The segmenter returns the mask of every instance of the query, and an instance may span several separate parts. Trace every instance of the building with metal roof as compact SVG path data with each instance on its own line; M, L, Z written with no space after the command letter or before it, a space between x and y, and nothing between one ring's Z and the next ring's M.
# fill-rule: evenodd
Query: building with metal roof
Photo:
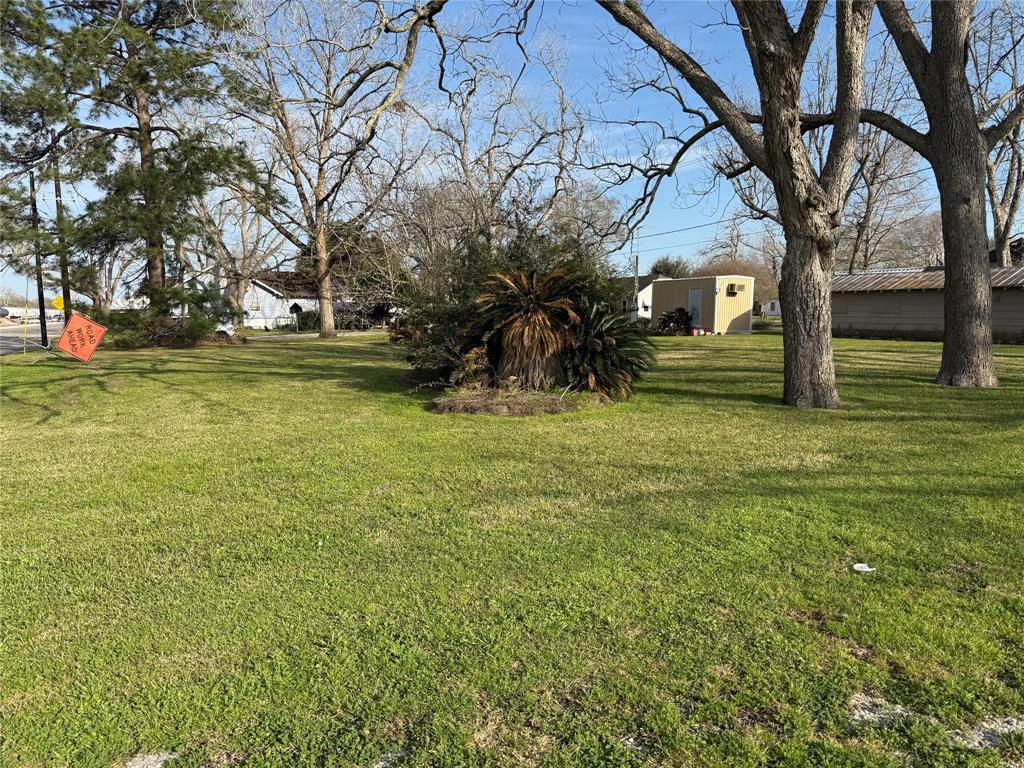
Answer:
M836 275L833 282L832 295L832 322L834 335L899 338L941 339L944 327L943 291L946 274L940 266L918 269L891 269ZM1024 343L1024 266L992 268L993 334L995 340Z

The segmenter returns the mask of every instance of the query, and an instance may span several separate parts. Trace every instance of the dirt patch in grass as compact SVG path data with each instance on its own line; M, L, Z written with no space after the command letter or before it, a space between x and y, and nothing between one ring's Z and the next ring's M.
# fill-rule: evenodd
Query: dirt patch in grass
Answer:
M487 415L500 416L532 416L558 414L576 411L585 405L596 404L596 399L574 394L558 394L507 389L468 388L452 391L433 401L433 410L438 413L447 414Z
M1004 749L1012 759L1016 759L1019 751L1024 756L1024 717L1018 716L987 717L972 728L947 731L947 738L955 745L969 750ZM890 728L914 717L921 717L925 722L935 725L940 724L935 718L918 716L906 706L890 703L879 697L862 692L853 694L849 702L850 721L855 727L872 726Z
M974 728L950 732L950 736L953 742L968 749L977 750L990 748L998 749L1002 746L1004 740L1009 743L1015 741L1014 737L1024 736L1024 717L998 717L985 719Z
M913 716L913 712L905 706L890 703L881 698L864 693L858 692L853 695L849 702L850 720L853 725L858 726L876 725L883 727L891 727Z
M157 753L144 754L138 755L130 759L124 764L124 768L161 768L175 759L177 755L171 752L155 752Z
M503 728L503 720L501 712L485 705L480 714L474 731L471 738L473 745L482 749L493 749L497 747L500 741L500 735Z

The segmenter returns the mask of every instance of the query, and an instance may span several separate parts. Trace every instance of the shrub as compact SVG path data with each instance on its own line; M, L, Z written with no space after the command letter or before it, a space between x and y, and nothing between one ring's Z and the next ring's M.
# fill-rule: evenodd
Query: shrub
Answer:
M575 240L523 235L500 246L480 238L459 243L446 258L437 257L416 281L408 284L390 328L390 340L405 347L407 357L421 380L453 384L476 394L469 400L478 401L484 392L512 389L521 392L535 392L555 386L595 393L599 399L628 397L634 380L653 360L645 326L622 318L610 308L620 297L610 269L599 253Z
M462 357L452 377L452 383L459 386L480 388L493 384L495 380L494 371L489 359L488 350L484 345L472 349Z
M654 328L655 335L662 336L690 336L694 326L690 312L686 308L680 307L663 313L659 318Z
M299 332L316 331L320 331L320 314L319 310L301 310L294 315L294 326Z
M500 334L492 334L485 340L486 326L481 323L481 311L475 300L493 289L487 284L497 274L536 271L538 275L547 275L555 269L562 269L575 275L580 287L573 299L583 295L610 301L618 292L611 278L614 273L602 248L556 231L539 232L535 227L525 227L497 241L487 233L468 234L454 243L449 251L437 251L425 262L416 280L404 283L396 302L401 312L392 322L391 339L405 348L407 360L423 380L452 382L462 365L463 356L481 346L486 347L491 367L497 369L500 362Z
M460 305L431 302L421 305L415 305L405 310L392 321L389 333L391 342L406 347L406 358L422 379L450 382L461 365L466 352L479 345L479 338L469 327L472 319Z
M212 286L199 289L193 289L177 286L163 289L150 288L144 296L149 302L144 308L114 311L100 315L97 320L108 327L108 338L111 346L117 348L136 348L148 346L189 347L211 337L219 324L232 321L236 315L219 290ZM172 308L178 313L172 315Z
M611 310L605 304L591 304L583 316L576 342L569 351L566 361L570 384L579 389L586 389L608 399L629 398L633 392L633 383L654 364L654 351L647 329L641 324Z

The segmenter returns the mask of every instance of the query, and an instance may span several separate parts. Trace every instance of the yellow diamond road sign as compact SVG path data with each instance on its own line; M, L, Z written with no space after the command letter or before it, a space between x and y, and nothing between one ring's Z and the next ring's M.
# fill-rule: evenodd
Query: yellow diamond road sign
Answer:
M53 298L51 302L52 306L61 311L64 307L64 299L60 296L56 296L58 297Z

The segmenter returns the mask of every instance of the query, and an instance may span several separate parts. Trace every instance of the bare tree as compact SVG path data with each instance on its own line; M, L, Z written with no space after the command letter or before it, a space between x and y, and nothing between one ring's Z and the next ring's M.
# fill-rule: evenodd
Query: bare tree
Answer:
M917 267L926 266L939 267L943 265L944 258L941 214L937 210L920 214L901 221L891 236L884 241L881 251L876 257L881 264L890 267Z
M971 31L970 69L974 86L977 113L986 120L1001 121L1014 106L1014 96L1024 92L1020 30L1024 28L1024 12L1019 4L1004 0L987 7ZM1022 126L1018 122L994 148L986 160L986 186L993 223L993 242L998 264L1004 267L1012 266L1010 243L1019 223L1017 217L1024 192L1024 147L1022 143Z
M924 207L918 168L919 159L914 151L878 127L864 122L859 129L852 173L841 204L842 221L838 249L838 263L851 272L890 264L896 254L892 246L902 224L921 213ZM773 187L764 174L750 164L734 142L718 134L710 182L700 193L707 194L724 178L729 180L738 199L751 220L781 224ZM866 108L881 110L901 109L906 99L905 89L894 66L899 55L884 39L866 71L864 101ZM835 99L835 74L834 58L828 49L815 51L812 71L805 91L804 108L812 114L828 111ZM827 157L828 131L813 127L804 134L813 165L819 173ZM898 258L900 265L914 263L914 259Z
M735 215L729 219L719 231L713 242L701 249L700 256L702 263L721 261L731 261L739 259L744 247L744 237L741 229L744 217L740 215Z
M814 168L801 123L801 77L826 3L822 0L808 3L794 30L782 2L733 2L759 92L762 120L758 123L740 108L698 62L656 28L636 0L597 0L613 19L640 39L679 74L715 115L679 148L684 152L698 138L722 126L752 164L771 180L786 241L786 256L782 265L781 298L783 304L784 354L784 402L798 407L839 407L832 354L830 290L838 237L839 214L854 158L863 89L863 58L873 3L841 0L836 5L836 116L820 173Z
M569 229L580 239L602 237L598 231L609 218L601 208L606 203L598 190L574 178L584 138L584 125L561 80L562 53L548 45L517 61L502 57L490 47L448 30L447 39L457 41L448 57L448 103L444 108L416 110L432 135L424 164L430 171L409 173L393 197L390 212L397 247L405 252L421 280L430 280L432 270L444 274L443 264L467 238L477 238L486 249L503 246L510 236L555 227Z
M102 312L110 312L117 297L140 281L146 273L146 266L135 248L123 244L115 243L97 250L92 254L79 253L71 273L71 281L75 291L88 295L97 309Z
M254 128L263 153L268 184L278 194L251 200L284 238L297 249L311 255L316 274L321 324L320 337L336 336L333 305L332 270L334 263L329 234L331 227L341 220L359 219L373 204L349 194L354 177L365 172L374 160L368 151L381 123L388 114L401 109L400 97L416 55L422 30L432 29L447 0L433 0L394 11L392 4L348 1L339 3L286 0L282 3L255 2L246 34L237 38L233 61L239 72L239 105L232 116L248 122ZM392 166L404 170L405 161Z
M278 269L293 259L286 251L286 241L279 231L268 223L249 200L251 196L226 189L195 202L196 216L202 227L202 231L184 242L182 253L191 276L211 276L223 284L227 301L240 316L245 310L244 299L254 278L267 269Z

